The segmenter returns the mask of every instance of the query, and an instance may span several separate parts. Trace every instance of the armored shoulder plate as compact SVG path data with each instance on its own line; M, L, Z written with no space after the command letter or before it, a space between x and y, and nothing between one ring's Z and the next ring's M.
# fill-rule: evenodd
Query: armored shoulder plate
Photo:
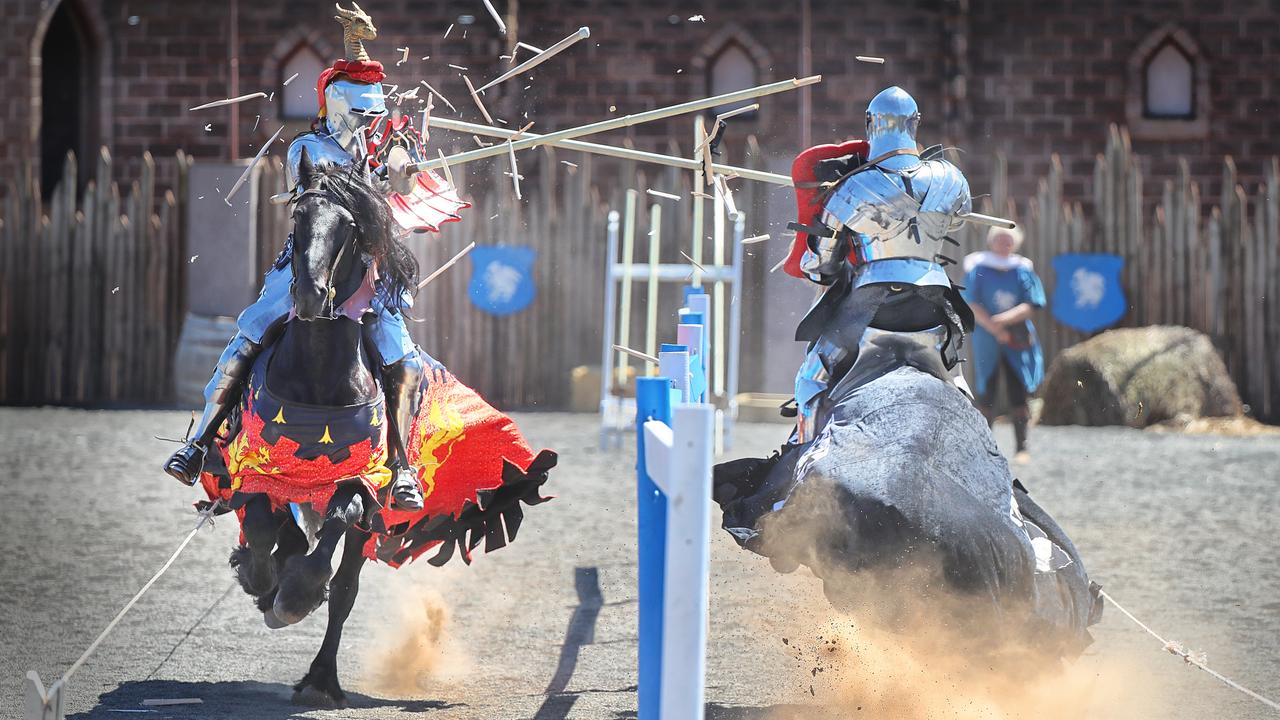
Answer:
M930 237L941 237L963 225L958 216L970 212L973 207L967 180L958 168L945 160L930 160L922 163L914 172L911 179L913 188L923 188L923 195L917 192L916 196L920 203L920 221L922 233Z
M347 166L353 162L353 158L335 141L326 134L313 131L298 135L291 143L287 153L286 170L288 187L295 188L299 179L299 166L302 150L306 149L312 163L328 162L340 166Z
M856 233L873 238L893 237L902 233L919 211L919 203L906 191L903 177L895 173L887 173L875 167L869 167L846 178L837 186L824 205L824 221L831 227L845 227Z
M967 181L956 166L943 160L927 160L905 170L890 170L874 167L852 174L837 186L824 206L823 222L834 228L847 228L853 232L860 259L864 262L897 258L916 258L933 262L941 250L944 237L963 223L959 216L971 210L971 200Z

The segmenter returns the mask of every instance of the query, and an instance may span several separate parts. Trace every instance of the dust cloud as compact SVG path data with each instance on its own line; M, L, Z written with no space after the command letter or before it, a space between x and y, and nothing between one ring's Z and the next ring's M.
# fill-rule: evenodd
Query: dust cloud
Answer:
M364 683L373 691L397 696L416 695L426 690L455 683L465 674L470 664L469 659L453 643L450 634L451 611L439 591L404 582L394 596L398 606L389 609L386 623L365 662Z
M780 567L809 566L821 580L827 602L805 603L803 617L794 616L786 637L770 636L794 662L794 673L786 679L805 705L778 706L766 716L767 720L805 720L863 718L984 720L1167 717L1168 713L1148 669L1150 656L1139 658L1114 647L1100 649L1097 643L1083 650L1063 644L1028 612L996 607L991 598L952 590L943 577L942 566L932 552L916 547L902 556L898 568L851 571L833 568L829 542L814 542L843 522L835 502L820 502L801 518L792 517L769 530L769 556L785 558ZM788 600L774 596L766 612L777 613Z
M949 623L914 613L909 631L890 630L850 613L833 610L802 637L779 639L797 664L796 689L819 708L790 706L771 713L767 720L815 720L819 718L890 718L908 720L947 718L959 720L1012 720L1020 717L1041 720L1074 720L1082 717L1125 718L1166 716L1154 687L1146 684L1137 660L1094 653L1067 662L1005 639L998 649L979 648L968 631L961 631Z

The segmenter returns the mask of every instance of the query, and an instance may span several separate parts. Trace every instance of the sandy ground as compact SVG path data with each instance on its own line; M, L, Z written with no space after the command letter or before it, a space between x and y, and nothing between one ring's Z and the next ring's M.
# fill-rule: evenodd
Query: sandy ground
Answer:
M323 612L288 630L269 631L231 580L225 561L238 531L230 517L205 530L72 680L69 717L88 718L460 718L616 719L635 715L636 626L632 452L598 452L594 416L527 414L517 416L533 442L562 452L551 486L560 499L531 511L517 543L471 566L369 568L342 646L342 673L354 707L343 711L292 707L289 685L303 674L323 634ZM1143 433L1119 429L1042 428L1034 433L1035 460L1020 473L1033 493L1074 536L1095 579L1159 631L1207 654L1212 666L1267 696L1280 695L1280 567L1274 555L1275 518L1280 516L1280 440ZM157 470L172 446L151 437L182 433L186 413L0 408L0 674L0 716L17 717L24 673L34 668L48 681L65 669L193 525L192 493ZM716 720L770 719L794 710L809 718L825 717L826 684L811 692L813 670L793 647L815 641L829 612L813 578L803 572L781 577L718 531L714 537L707 716ZM1166 653L1112 609L1095 630L1096 643L1074 670L1099 677L1098 696L1087 699L1088 717L1261 718L1275 715ZM415 658L395 654L410 680L388 690L378 669L392 649L439 630L442 608L448 617L439 646ZM740 426L734 455L764 453L784 437L781 425ZM200 697L204 705L132 716L145 698Z

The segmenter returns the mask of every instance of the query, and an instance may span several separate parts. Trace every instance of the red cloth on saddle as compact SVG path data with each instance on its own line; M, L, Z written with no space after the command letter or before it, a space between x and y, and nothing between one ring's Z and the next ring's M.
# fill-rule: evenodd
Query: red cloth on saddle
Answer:
M442 516L456 517L470 504L479 504L479 491L496 489L503 485L503 470L507 462L526 472L536 456L511 419L485 402L475 391L461 383L442 366L429 370L423 381L421 403L411 427L408 456L423 488L424 508L410 513L388 507L390 471L386 469L386 420L380 396L375 406L364 406L363 423L378 419L379 426L366 432L371 439L376 429L380 442L354 439L362 430L353 424L331 423L325 426L334 442L323 446L324 451L349 439L350 457L337 463L328 455L308 461L297 457L299 450L306 456L323 440L301 443L279 432L298 410L284 403L284 426L268 413L278 409L273 395L255 390L252 376L242 409L242 431L228 442L216 443L231 474L228 479L205 471L200 480L210 499L230 500L236 492L266 492L277 509L291 502L311 502L318 511L323 512L339 481L358 477L378 501L376 531L365 546L365 556L378 561L377 548L388 532L402 532L422 520ZM311 408L350 418L349 408ZM416 558L439 543L415 548L410 558ZM323 438L312 426L307 434Z
M234 438L217 443L229 475L224 478L202 477L206 491L212 490L228 501L235 492L267 494L276 508L292 502L311 503L323 511L339 482L357 478L374 498L392 477L386 463L388 455L385 401L381 393L369 404L331 408L283 401L269 392L264 381L271 348L256 363L240 404L242 428Z
M793 162L791 174L796 187L797 221L808 226L821 220L823 188L817 187L816 169L820 161L852 154L859 154L865 157L869 152L869 143L864 140L856 140L838 144L825 144L812 147L799 153ZM808 233L798 231L792 245L791 251L784 265L784 272L798 278L806 277L800 266L803 255L808 248Z
M335 61L331 67L323 70L317 81L316 87L318 99L318 115L324 116L326 111L325 89L327 85L345 75L353 80L370 84L380 82L386 78L383 66L379 61L355 61L342 59Z

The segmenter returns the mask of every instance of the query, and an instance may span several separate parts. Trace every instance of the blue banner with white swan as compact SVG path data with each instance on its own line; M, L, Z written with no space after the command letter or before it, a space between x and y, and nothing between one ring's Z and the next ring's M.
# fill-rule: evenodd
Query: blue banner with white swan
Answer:
M469 295L472 302L482 310L493 315L504 316L522 311L532 303L536 295L533 267L537 252L534 248L519 246L491 246L487 247L476 247L470 254L473 272L469 285Z
M1083 332L1090 333L1113 326L1124 316L1128 304L1122 287L1120 275L1124 265L1123 257L1111 254L1089 253L1074 253L1057 256L1051 261L1056 275L1056 285L1052 299L1051 310L1054 317L1064 325Z

